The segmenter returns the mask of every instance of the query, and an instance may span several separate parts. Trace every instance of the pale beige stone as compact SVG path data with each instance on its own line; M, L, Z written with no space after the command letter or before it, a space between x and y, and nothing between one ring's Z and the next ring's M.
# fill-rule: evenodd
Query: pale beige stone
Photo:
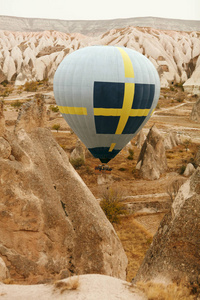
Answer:
M5 262L13 278L18 280L22 278L28 282L39 282L48 278L59 278L63 270L67 270L72 274L99 273L125 279L126 275L127 257L113 227L109 222L95 198L69 162L67 155L53 138L49 129L45 128L34 128L28 133L23 129L17 130L17 135L6 131L5 138L11 147L13 159L9 160L0 157L0 172L1 176L0 185L0 255L5 258Z
M138 159L138 164L141 160L140 168L140 172L142 176L144 179L153 180L159 179L161 174L165 172L167 169L167 161L165 151L164 141L158 129L154 126L150 129L150 130L143 145Z
M200 228L200 168L198 168L189 179L180 187L177 195L172 204L171 209L164 217L150 247L136 276L135 281L146 281L150 280L152 281L162 277L165 282L174 280L178 281L185 280L189 283L198 283L198 277L200 273L200 266L199 262L200 250L199 244Z
M7 268L5 263L1 257L0 258L0 281L2 281L8 278L9 276L9 272Z

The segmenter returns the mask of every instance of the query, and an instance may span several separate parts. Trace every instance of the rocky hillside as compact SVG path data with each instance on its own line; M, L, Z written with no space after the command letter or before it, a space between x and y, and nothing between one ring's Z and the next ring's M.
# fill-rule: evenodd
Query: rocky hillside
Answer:
M200 168L198 167L194 174L181 186L175 199L172 204L171 210L164 217L149 249L135 279L136 280L142 280L146 281L161 278L166 280L180 280L186 278L189 280L192 285L198 289L199 283L200 266L199 262L200 252L200 242L199 238L200 226Z
M0 30L16 31L25 32L34 32L48 30L53 30L62 32L75 33L79 33L87 35L98 35L107 31L114 28L123 28L128 26L151 27L159 29L169 30L186 31L198 31L200 28L200 21L169 19L162 18L148 17L144 17L120 19L102 20L67 20L49 19L31 18L27 18L4 16L0 16Z
M124 279L126 275L127 259L121 244L112 226L107 219L95 198L70 164L67 155L53 138L49 129L41 127L41 120L45 114L45 108L41 101L36 100L25 104L19 115L14 132L9 132L5 127L2 104L0 112L0 172L1 176L0 185L0 255L7 267L11 278L33 283L43 282L52 278L60 278L75 274L99 273L113 276Z
M160 30L149 28L142 28L129 26L121 29L113 29L97 36L88 36L77 33L70 34L56 31L30 32L20 32L0 31L0 82L5 80L14 81L16 85L23 85L26 81L37 80L42 80L47 77L52 83L55 71L60 63L66 55L80 48L92 45L115 45L128 47L140 52L148 57L156 67L160 76L162 87L166 87L174 83L185 82L185 88L189 91L199 92L200 81L199 77L200 67L200 32L195 31L191 32L184 32Z

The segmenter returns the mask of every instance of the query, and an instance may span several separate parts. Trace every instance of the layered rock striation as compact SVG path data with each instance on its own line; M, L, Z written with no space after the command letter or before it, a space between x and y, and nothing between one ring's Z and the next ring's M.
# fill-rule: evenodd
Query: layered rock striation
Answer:
M193 106L190 116L190 119L195 122L200 123L200 97L199 97L196 102Z
M161 80L161 86L166 87L175 83L184 83L184 88L190 92L194 89L197 94L199 90L200 54L200 37L198 31L187 32L160 30L148 27L139 28L141 27L126 26L128 27L112 29L102 34L94 36L89 36L78 33L67 33L55 31L31 32L22 32L0 31L0 81L8 80L9 81L14 81L16 85L22 85L27 81L48 79L52 82L56 69L65 56L76 50L88 46L97 45L111 45L128 47L137 51L148 57L157 69Z
M142 177L145 179L150 180L154 180L159 179L161 174L165 172L167 169L167 162L165 150L164 140L158 129L154 125L150 130L147 136L141 149L141 151L138 160L137 169L139 169Z
M24 122L23 116L14 132L5 131L1 136L1 140L0 159L0 257L4 260L12 279L36 283L53 278L55 279L61 277L65 274L85 274L92 273L105 274L124 279L126 275L127 258L120 242L114 230L101 209L97 201L71 165L66 154L53 138L49 129L36 126L35 120L32 130L27 125L27 118L25 123L27 131L21 126ZM39 116L44 114L44 110L34 109L35 103L29 103L28 111L35 113L26 115L36 120L36 116L40 110ZM25 104L20 112L21 116L28 110Z
M172 205L171 211L165 215L149 249L134 281L163 280L167 282L175 280L181 281L182 280L186 280L190 282L191 286L199 285L200 263L200 238L199 240L200 232L200 169L199 166L192 176L181 187Z

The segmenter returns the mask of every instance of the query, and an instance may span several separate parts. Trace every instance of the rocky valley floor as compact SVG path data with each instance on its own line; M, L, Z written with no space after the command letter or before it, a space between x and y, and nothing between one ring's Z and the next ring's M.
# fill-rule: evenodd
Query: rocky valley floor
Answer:
M153 115L143 129L145 136L154 124L165 138L172 131L179 135L182 143L172 149L166 151L168 170L157 180L152 181L142 179L136 167L139 154L141 149L136 146L137 136L131 141L132 147L134 153L132 159L128 159L129 153L128 149L123 149L108 165L113 169L110 175L100 174L102 175L95 174L94 167L99 164L98 160L93 158L86 150L86 159L85 164L75 168L78 173L97 199L101 199L103 191L107 189L119 190L122 194L123 201L129 207L130 215L121 218L121 223L114 226L121 240L129 260L127 279L129 282L135 276L138 269L157 229L166 211L170 210L171 200L167 191L171 183L176 179L186 181L182 171L188 163L193 162L198 148L200 145L200 124L190 120L191 109L198 98L184 92L180 86L174 86L169 89L162 89L159 101L156 109ZM43 84L37 87L37 91L33 92L27 92L13 86L2 87L0 96L4 101L4 113L8 131L14 128L21 104L34 98L36 94L43 95L50 113L49 120L47 125L52 131L53 136L58 143L69 155L76 146L77 138L59 113L54 109L56 106L51 85ZM58 132L52 128L56 123L60 125ZM6 89L10 92L5 96Z

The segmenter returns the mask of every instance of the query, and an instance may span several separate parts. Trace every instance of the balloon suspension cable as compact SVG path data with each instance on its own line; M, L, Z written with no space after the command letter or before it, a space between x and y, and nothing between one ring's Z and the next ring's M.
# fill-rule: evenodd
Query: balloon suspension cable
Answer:
M95 173L98 174L110 174L112 170L112 168L111 168L107 165L102 164L102 165L95 166Z

